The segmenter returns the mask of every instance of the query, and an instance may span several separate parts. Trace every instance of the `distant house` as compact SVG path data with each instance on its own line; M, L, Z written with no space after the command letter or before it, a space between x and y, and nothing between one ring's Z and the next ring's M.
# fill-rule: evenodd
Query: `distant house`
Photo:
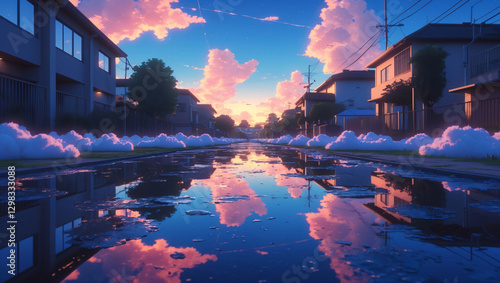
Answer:
M335 96L335 102L344 105L347 110L336 116L335 123L340 126L345 127L346 121L350 119L360 117L375 116L375 104L368 102L371 95L371 89L375 84L375 70L344 70L343 72L333 75L320 85L315 91L318 93L333 93Z
M175 132L181 132L187 135L198 135L199 131L199 122L198 107L197 103L201 101L192 93L187 89L177 89L178 93L178 99L176 111L172 118L173 127Z
M470 61L468 76L465 77L464 85L453 89L449 90L450 93L465 93L465 119L467 119L467 124L476 127L483 127L493 129L500 129L500 44L491 48L476 54L472 54L469 60Z
M335 103L335 95L332 93L323 92L325 93L310 92L306 92L302 97L297 100L295 104L297 108L299 108L302 115L307 119L310 115L311 109L315 104L324 103ZM301 127L302 134L310 137L313 133L313 128L308 123L304 121Z
M371 102L375 102L377 115L396 113L403 110L401 106L396 106L390 101L383 97L384 88L388 85L400 80L409 80L412 76L412 66L409 62L415 52L429 45L439 46L450 55L445 59L447 84L443 91L443 97L434 106L437 113L446 111L441 106L464 102L464 94L451 94L447 91L464 85L464 79L470 71L470 64L466 64L467 59L464 53L475 54L497 45L500 37L500 25L486 24L473 26L469 23L461 24L428 24L399 41L369 63L366 67L375 70L375 85L371 91ZM418 101L414 106L415 110L423 109L422 103ZM470 45L475 35L475 41Z
M213 108L211 104L197 104L198 114L199 126L199 130L198 134L208 133L212 136L214 135L214 131L215 129L214 124L215 114L217 114L217 111Z
M0 104L0 119L4 121L16 116L24 123L39 128L54 128L56 118L66 114L84 117L95 109L111 110L115 105L115 89L116 85L115 62L116 57L127 57L125 53L104 34L70 2L66 1L56 8L50 5L42 5L39 1L14 0L0 2L0 32L5 40L0 40L0 95L2 100ZM36 20L44 17L44 21ZM11 113L13 108L17 113ZM59 10L55 14L54 9Z

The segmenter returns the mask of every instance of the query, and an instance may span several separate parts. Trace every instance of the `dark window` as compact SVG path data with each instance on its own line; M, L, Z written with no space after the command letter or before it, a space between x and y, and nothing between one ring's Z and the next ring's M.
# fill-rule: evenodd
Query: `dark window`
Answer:
M70 28L59 21L56 20L56 24L55 27L56 31L55 35L56 47L62 50L68 54L72 56L81 61L82 59L82 37Z
M386 82L388 79L388 74L389 66L385 67L385 68L381 70L380 74L381 82L382 83Z
M177 112L182 113L182 112L186 112L186 107L187 107L186 103L179 103L177 106Z
M103 69L104 71L109 72L109 57L105 55L101 52L99 52L98 56L99 64L99 68Z
M9 21L18 26L22 28L28 32L34 35L34 5L27 0L0 0L0 15Z
M34 34L34 5L26 0L20 0L19 26L22 28L32 34Z
M394 57L395 64L394 75L397 76L400 74L407 72L410 70L410 62L409 64L410 58L410 48L407 48L399 54Z
M56 47L60 49L63 49L63 29L64 27L62 23L58 21L57 20L55 25L56 29L55 37L56 43Z

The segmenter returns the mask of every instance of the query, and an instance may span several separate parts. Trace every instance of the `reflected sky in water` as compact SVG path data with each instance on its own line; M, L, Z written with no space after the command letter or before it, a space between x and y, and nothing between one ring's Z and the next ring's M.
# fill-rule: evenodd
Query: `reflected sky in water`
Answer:
M489 282L500 276L500 192L498 182L468 180L334 157L308 149L300 150L260 144L237 144L229 147L180 152L167 155L103 165L79 170L66 168L62 173L38 174L20 178L19 185L26 199L18 201L19 248L23 255L15 281L30 282L35 278L50 282L321 282L396 282L405 281L452 282L457 278L459 282ZM1 257L8 252L2 240ZM323 180L310 176L334 176ZM8 279L3 266L1 279ZM6 218L2 203L2 222Z

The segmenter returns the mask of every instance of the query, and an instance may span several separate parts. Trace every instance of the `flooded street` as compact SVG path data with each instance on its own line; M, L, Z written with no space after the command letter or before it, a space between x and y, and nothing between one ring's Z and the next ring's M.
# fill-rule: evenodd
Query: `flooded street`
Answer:
M16 218L21 225L17 230L19 263L17 282L51 282L379 282L493 282L500 277L500 183L486 180L473 180L421 172L404 166L400 168L337 157L310 149L298 149L251 143L209 149L182 151L165 155L54 173L20 176ZM7 258L9 251L2 233L1 256ZM7 266L1 266L2 281L6 279ZM6 222L6 212L2 203L2 221Z

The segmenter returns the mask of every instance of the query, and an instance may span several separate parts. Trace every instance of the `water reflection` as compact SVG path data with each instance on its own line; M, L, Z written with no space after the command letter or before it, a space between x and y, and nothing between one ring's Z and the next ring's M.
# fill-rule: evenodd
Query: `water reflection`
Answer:
M431 176L421 172L404 172L396 174L396 168L352 160L337 158L311 150L297 150L268 145L241 144L220 148L180 152L162 156L109 164L78 170L71 169L21 177L18 187L26 193L16 202L18 226L17 232L19 261L17 282L92 282L96 281L177 282L190 280L194 282L246 282L294 280L313 282L348 281L450 281L457 276L465 281L488 281L499 276L500 192L498 183ZM185 210L207 210L207 215L188 216ZM6 242L2 240L0 248L2 258L8 254ZM7 221L6 206L3 201L0 221ZM181 252L186 258L176 260L170 255ZM0 279L7 279L6 267L2 266ZM312 255L320 261L311 265L308 257ZM166 204L165 199L177 200ZM313 177L330 176L325 179Z

